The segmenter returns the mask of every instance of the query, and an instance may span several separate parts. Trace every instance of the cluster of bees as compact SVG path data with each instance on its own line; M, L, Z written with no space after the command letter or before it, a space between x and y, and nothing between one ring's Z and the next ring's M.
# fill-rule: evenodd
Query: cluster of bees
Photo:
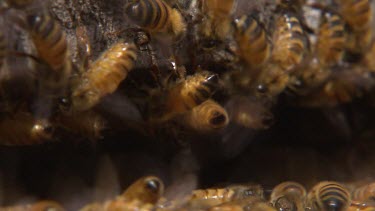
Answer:
M235 211L247 210L266 211L291 211L314 210L359 211L364 210L369 211L375 209L374 193L375 183L371 183L363 185L353 185L349 188L342 184L332 181L324 181L317 183L308 193L304 186L296 182L290 181L281 183L276 186L268 194L259 184L251 184L231 185L223 188L201 189L194 190L190 193L180 198L171 200L164 197L164 184L158 177L148 176L139 179L132 184L119 196L110 200L89 204L80 209L83 211L103 211L126 210L157 210L161 211L174 210L186 210ZM2 210L64 210L62 206L53 201L40 201L34 204L15 207L2 208Z
M265 17L255 10L238 17L235 13L237 0L126 0L123 6L124 20L133 26L117 33L117 40L96 59L92 59L92 46L84 27L77 28L77 41L85 53L82 64L73 61L66 32L40 0L6 0L0 2L1 24L12 33L25 35L25 40L12 38L5 30L0 32L0 92L0 145L30 145L63 138L65 133L94 140L100 139L104 129L119 122L105 116L111 108L111 97L120 96L134 106L139 118L129 118L131 111L121 107L119 118L124 118L127 125L151 136L168 135L175 139L187 138L187 134L220 134L231 124L258 130L269 128L273 121L272 108L282 97L289 106L331 107L350 102L374 91L375 47L372 30L372 9L369 0L342 0L326 1L278 0L271 10L273 15ZM195 190L184 199L168 200L163 198L164 186L162 181L155 177L145 177L137 181L116 199L88 205L81 210L248 210L252 209L275 210L375 210L374 193L374 184L349 189L336 182L320 182L308 192L302 185L294 182L285 182L275 187L269 197L259 185L235 185L218 189ZM35 204L14 208L22 210L64 210L57 202L42 201ZM22 48L24 43L31 43L31 49ZM26 70L27 74L16 74L18 69ZM142 61L144 54L150 62Z
M109 123L98 110L102 101L115 93L124 92L140 113L138 121L128 121L152 135L161 128L173 128L174 135L184 131L201 134L217 133L226 128L229 122L253 129L267 129L272 123L272 114L270 110L280 96L286 96L289 105L321 107L335 106L352 100L372 91L374 65L372 58L375 53L372 30L372 12L369 0L348 1L338 0L329 4L323 1L305 2L294 0L279 0L273 10L274 15L267 19L254 12L235 18L236 0L228 0L221 2L217 0L193 1L134 0L126 2L124 6L125 19L135 26L118 33L119 40L102 53L95 61L91 61L91 44L83 27L77 28L78 43L86 50L85 61L78 65L72 62L69 44L63 29L39 1L25 0L8 0L2 3L3 20L13 31L25 33L34 48L28 52L19 50L7 43L10 38L4 31L0 37L1 66L3 71L1 104L2 114L0 125L1 145L28 145L56 139L60 130L91 139L100 139L103 130ZM19 79L11 76L13 59L26 63L23 68L30 70L31 79ZM146 52L151 61L145 72L139 71L139 55ZM12 81L26 80L29 85L25 90L17 92ZM144 75L151 76L152 82L146 82ZM160 56L162 50L167 52Z

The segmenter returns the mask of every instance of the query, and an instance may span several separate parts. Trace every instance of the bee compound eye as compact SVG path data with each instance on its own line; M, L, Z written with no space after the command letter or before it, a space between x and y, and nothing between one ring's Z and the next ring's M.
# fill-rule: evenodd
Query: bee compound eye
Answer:
M149 179L151 180L147 180L145 186L147 189L148 190L149 190L154 193L158 193L159 192L161 188L161 184L160 181L159 181L156 179Z
M256 88L258 92L262 93L266 93L268 90L267 86L266 86L263 84L259 84Z

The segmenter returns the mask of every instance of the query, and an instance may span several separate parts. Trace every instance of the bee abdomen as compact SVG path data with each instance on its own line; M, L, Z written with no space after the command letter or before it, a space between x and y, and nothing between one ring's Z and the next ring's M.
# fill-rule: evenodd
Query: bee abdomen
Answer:
M241 56L242 56L247 63L251 66L256 66L262 64L269 58L270 52L270 45L267 39L265 31L261 26L257 20L250 16L243 16L236 20L236 39L239 46Z
M135 45L133 44L118 42L106 51L94 62L89 70L83 74L80 82L72 94L72 101L74 109L79 110L87 110L99 103L100 99L105 96L114 92L120 84L127 76L132 69L137 58L137 50Z
M326 211L330 210L341 211L346 210L349 206L351 202L350 193L345 187L340 184L336 182L321 182L314 186L309 194L308 198L313 210L322 210Z
M343 56L346 43L345 23L341 17L337 14L333 13L332 10L324 13L324 20L320 27L318 38L317 49L319 60L323 65L332 65L336 64L340 62Z
M279 17L277 23L277 28L274 37L274 49L272 53L272 60L281 66L285 71L290 71L297 65L301 63L309 49L309 45L307 37L304 31L300 22L297 17L291 14L285 14Z
M32 39L35 45L39 57L51 67L55 71L60 71L64 67L68 53L66 35L59 24L47 14L43 14L39 15L29 15L28 20L30 26L31 34Z
M179 35L186 30L186 27L183 19L181 15L177 10L173 9L162 0L137 0L129 4L126 8L126 12L129 18L135 22L136 24L153 32L172 32L176 35Z

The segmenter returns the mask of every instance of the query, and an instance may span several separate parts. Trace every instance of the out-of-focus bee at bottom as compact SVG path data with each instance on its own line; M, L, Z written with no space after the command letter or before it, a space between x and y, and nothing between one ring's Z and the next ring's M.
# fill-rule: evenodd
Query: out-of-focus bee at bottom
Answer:
M210 208L209 211L247 211L251 210L258 211L276 211L276 209L272 207L269 203L265 201L261 198L254 196L252 196L245 199L240 200L236 200L218 205Z
M44 200L43 201L39 201L35 203L31 204L17 206L7 207L0 207L0 210L3 211L64 211L65 209L58 203L54 201Z
M322 85L312 90L307 95L299 97L294 100L295 105L310 107L335 106L341 104L348 103L357 98L361 97L370 90L374 87L375 81L373 74L368 71L366 67L360 66L349 66L347 67L336 67L339 69L332 69L332 73L330 74Z
M191 195L187 203L187 207L193 210L200 209L207 209L211 207L217 206L224 203L231 202L239 200L245 200L248 198L256 197L261 199L263 196L263 189L261 185L255 184L245 184L243 185L232 185L224 188L208 189L202 189L194 190Z
M124 193L112 200L109 200L103 203L94 203L87 205L80 210L82 211L97 211L134 210L153 210L157 202L161 197L164 193L164 185L162 181L158 178L153 176L147 176L139 179L129 186L124 192Z
M323 181L314 186L310 191L307 197L307 206L311 208L313 211L318 210L326 211L330 210L334 210L341 211L347 210L351 203L351 197L349 192L347 188L341 184L336 182L330 181Z
M303 211L305 208L305 203L304 205L306 195L306 191L304 187L300 184L295 182L283 182L276 186L273 190L270 199L270 201L277 210L284 211Z
M51 124L47 121L39 120L34 118L32 114L26 111L16 111L15 113L5 114L1 117L0 122L0 145L15 145L13 146L21 145L28 145L39 144L47 141L52 139L53 128Z

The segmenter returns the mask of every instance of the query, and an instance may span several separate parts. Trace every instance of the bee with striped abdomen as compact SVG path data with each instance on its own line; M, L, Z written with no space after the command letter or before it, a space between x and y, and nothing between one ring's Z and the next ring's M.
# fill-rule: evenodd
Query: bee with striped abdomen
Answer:
M186 30L186 25L184 19L178 10L170 7L169 5L162 0L129 0L125 10L128 17L138 25L154 34L159 32L164 33L172 33L176 38L184 34Z
M303 211L305 208L305 203L304 205L306 195L306 191L304 187L300 184L295 182L284 182L274 187L270 199L270 201L277 210L284 211Z
M118 42L107 50L95 61L87 71L82 74L77 85L73 89L71 97L73 110L80 111L88 110L98 104L101 98L116 91L119 85L127 76L133 67L137 57L137 47L132 43Z
M210 132L217 131L224 128L228 125L229 121L228 115L225 109L220 105L216 102L212 100L208 100L195 107L189 112L185 116L183 122L190 128L196 131L205 133Z
M317 210L326 211L331 210L342 211L347 210L351 203L351 197L349 191L342 184L335 182L328 181L324 181L319 183L312 188L309 193L307 197L307 203L309 207L313 210Z
M287 10L288 11L281 11L281 12L276 19L275 28L273 35L273 45L274 47L272 51L271 58L272 62L277 64L285 71L289 73L294 71L295 68L303 61L310 51L309 46L309 41L302 24L297 15L292 12Z
M167 93L157 93L156 98L161 103L156 103L157 105L156 109L162 111L156 112L158 117L153 120L160 121L165 121L171 119L177 115L182 114L189 111L195 107L201 104L211 97L215 93L218 88L219 80L218 75L207 71L201 71L177 83L168 89ZM162 97L158 96L161 94Z
M263 64L267 61L270 55L271 45L268 40L265 30L255 18L251 16L242 16L235 20L235 39L237 42L239 50L239 54L246 62L246 64L253 68Z
M339 64L342 60L345 52L346 38L346 34L345 23L342 17L337 13L332 10L324 9L322 16L322 22L319 28L318 39L316 48L317 56L321 65L326 66L330 66Z

